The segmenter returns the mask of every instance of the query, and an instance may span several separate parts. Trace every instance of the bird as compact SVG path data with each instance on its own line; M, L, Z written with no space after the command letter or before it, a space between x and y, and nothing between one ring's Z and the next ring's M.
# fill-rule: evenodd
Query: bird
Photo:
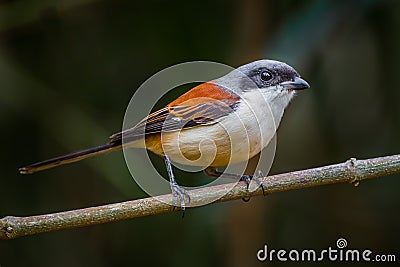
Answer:
M185 211L186 199L190 202L190 195L188 191L179 186L175 179L172 168L172 162L188 165L204 167L205 173L213 178L223 175L245 181L248 187L251 180L255 180L264 191L264 187L256 175L227 174L217 170L229 165L246 161L258 154L265 148L274 136L286 108L298 91L311 87L292 66L280 61L267 59L262 59L240 66L221 77L198 85L178 97L164 107L150 114L134 126L110 136L109 141L102 145L82 150L25 166L19 169L21 174L30 174L58 166L74 162L127 147L147 149L163 157L165 163L174 200L174 206L178 206ZM204 140L209 140L213 142L204 144Z

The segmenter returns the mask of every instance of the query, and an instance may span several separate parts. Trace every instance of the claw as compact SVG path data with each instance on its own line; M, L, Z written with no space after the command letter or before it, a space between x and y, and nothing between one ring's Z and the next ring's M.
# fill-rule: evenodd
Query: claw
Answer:
M249 187L251 180L251 176L249 175L243 175L242 177L241 175L240 181L244 181L246 184L247 189L248 191ZM246 202L250 201L250 198L248 197L246 198L242 198L243 201Z
M249 187L251 180L253 180L257 183L259 187L261 187L264 197L265 195L265 188L263 184L259 178L259 177L263 177L263 174L260 170L259 172L258 170L257 175L243 175L240 179L240 180L245 182L247 186L247 191L249 188ZM247 202L251 199L249 198L243 198L241 199L245 202Z
M250 201L250 197L246 197L248 198L243 198L241 199L245 202L249 202Z
M252 176L248 175L243 175L240 180L245 182L247 187L247 191L249 189L250 181L251 183Z
M185 196L187 199L189 203L190 201L190 196L187 190L186 190L182 188L176 183L171 183L171 188L173 196L173 204L175 207L179 206L183 212L184 211L185 211L186 206L185 201Z
M265 195L265 188L263 184L259 178L263 177L264 176L262 172L259 170L257 173L257 175L255 175L251 178L259 185L257 186L261 187L264 197Z

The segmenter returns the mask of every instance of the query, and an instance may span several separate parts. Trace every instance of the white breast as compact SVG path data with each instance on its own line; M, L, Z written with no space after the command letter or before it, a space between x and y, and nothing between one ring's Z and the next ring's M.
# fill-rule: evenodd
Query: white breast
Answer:
M271 91L265 92L258 90L252 90L243 94L241 102L236 110L227 116L220 119L218 123L211 125L196 127L183 130L179 132L165 133L162 139L164 153L168 155L173 161L186 165L199 166L212 166L219 167L240 162L245 161L259 153L262 149L266 147L274 135L282 117L285 108L293 96L292 92L285 92L277 91L271 94Z

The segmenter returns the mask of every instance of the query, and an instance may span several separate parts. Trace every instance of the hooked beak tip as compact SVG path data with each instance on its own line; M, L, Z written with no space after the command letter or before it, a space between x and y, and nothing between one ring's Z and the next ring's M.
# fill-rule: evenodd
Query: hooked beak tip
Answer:
M307 81L299 77L296 77L291 81L282 82L280 85L284 87L285 89L290 90L302 90L310 88L310 86Z

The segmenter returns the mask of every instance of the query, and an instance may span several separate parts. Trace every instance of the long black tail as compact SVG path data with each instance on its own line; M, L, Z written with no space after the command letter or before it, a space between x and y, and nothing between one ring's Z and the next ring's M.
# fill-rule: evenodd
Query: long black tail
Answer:
M121 144L111 142L106 144L95 147L90 148L72 153L43 161L39 162L20 168L19 170L21 174L30 174L58 166L75 162L91 157L101 154L107 153L121 148Z

